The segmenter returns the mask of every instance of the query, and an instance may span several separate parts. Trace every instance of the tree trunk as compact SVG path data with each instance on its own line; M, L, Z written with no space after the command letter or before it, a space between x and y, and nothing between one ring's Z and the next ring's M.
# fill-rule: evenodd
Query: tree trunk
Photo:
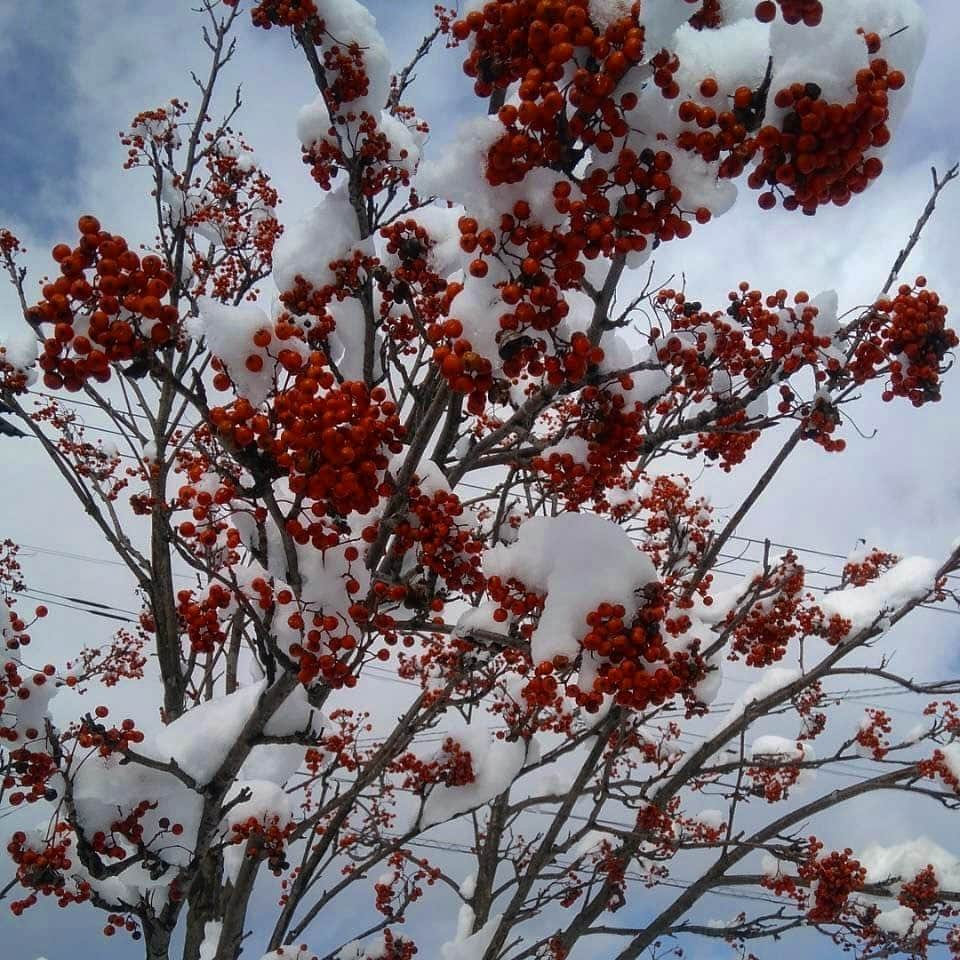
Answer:
M188 911L186 923L186 934L183 955L183 960L199 960L201 946L205 936L205 927L208 922L220 919L220 894L222 887L222 856L217 852L209 851L203 858L197 875L191 887L188 897Z
M239 956L250 897L251 897L262 860L258 857L244 856L235 883L224 883L221 898L221 913L223 917L223 926L215 960L235 960Z
M169 960L169 951L171 935L171 931L169 927L154 920L147 919L142 923L143 928L146 960Z

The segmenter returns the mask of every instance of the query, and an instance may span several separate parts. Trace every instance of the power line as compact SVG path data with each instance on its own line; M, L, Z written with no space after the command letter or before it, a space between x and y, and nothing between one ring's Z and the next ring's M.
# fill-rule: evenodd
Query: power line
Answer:
M22 548L67 559L110 565L126 567L121 561L68 552L36 545L23 543ZM960 616L960 610L954 610L930 604L917 604L918 608L944 614ZM726 569L719 565L713 568L712 572L733 576L743 579L752 575L744 572ZM730 561L741 560L758 566L761 562L750 557L736 555L720 554L720 557ZM842 575L831 572L821 571L806 571L809 573L837 578ZM829 588L809 583L808 588L817 592L826 593ZM183 578L192 579L191 574L175 573L174 575ZM638 543L643 542L638 538L630 538Z
M138 625L140 621L122 614L128 613L135 617L134 611L128 611L97 602L70 597L46 591L36 591L26 590L22 595L38 602L106 619ZM869 706L891 697L906 695L912 693L891 685L870 690L853 688L842 697L845 703ZM368 663L363 669L364 674L375 680L420 688L421 684L416 681L400 677L373 663ZM729 712L734 702L721 702L712 704L707 716L718 717ZM920 711L884 705L884 711L923 718L928 715ZM652 719L661 720L684 717L686 711L668 708ZM693 731L685 731L681 737L706 739L706 735ZM856 777L848 772L819 770L830 775ZM829 691L825 693L826 699L838 699L842 691ZM724 681L744 684L749 681L726 677ZM448 735L449 731L434 731L433 735L439 738ZM374 742L382 738L370 737L360 740ZM851 770L849 761L844 761ZM494 729L510 729L503 727Z
M755 538L737 534L731 534L729 539L760 546L767 545L800 553L804 553L849 562L849 556L841 553L780 542L772 540ZM28 391L30 395L44 397L65 405L81 406L93 409L104 411L104 407L100 404L75 398L66 399L41 391ZM127 439L126 433L110 428L81 424L84 428L121 437ZM474 484L466 481L459 481L458 486L492 494L495 487ZM149 420L146 414L117 410L123 415ZM830 577L841 578L840 574L823 571L816 571ZM951 576L950 579L960 580L960 576ZM185 428L192 428L192 425L184 424Z
M97 610L139 618L139 614L135 611L102 602L46 590L31 585L23 593L31 599L66 607L84 612L95 613ZM846 691L826 691L824 696L828 699L842 695L847 702L868 702L868 698L872 699L911 695L920 695L914 691L906 690L896 684L891 683L865 688L852 688ZM724 711L719 708L733 706L733 701L721 701L712 703L711 716ZM748 686L751 681L743 678L725 677L724 682ZM416 681L395 677L391 674L389 678L407 685L420 686ZM925 714L900 708L888 707L891 711L921 716ZM384 674L389 672L384 668L371 664L365 669ZM106 561L114 564L120 561ZM125 619L115 616L111 619ZM126 620L135 623L139 620Z
M422 837L415 840L409 839L404 845L453 853L475 857L477 853L476 848L450 841L431 840ZM766 896L762 894L743 891L737 892L708 888L703 894L731 899L766 903L781 907L789 905L787 900ZM647 877L634 873L624 872L624 878L646 884L652 882L654 886L659 886L682 890L688 890L699 882L678 878ZM576 861L565 863L559 860L554 861L558 868L593 877L594 872L582 867L578 868L573 866ZM385 833L384 837L391 839L400 839L399 835Z
M72 605L55 600L51 600L40 596L33 596L28 592L24 592L23 595L29 598L45 604L64 608L86 613L93 616L134 624L139 622L130 618L101 610L92 609L88 607Z
M765 546L768 542L770 546L790 550L797 553L805 553L849 562L849 555L774 541L754 538L732 534L729 539L756 545ZM471 483L464 481L460 481L457 486L493 494L495 488ZM842 575L831 571L808 571L806 572L827 576L838 579L842 579ZM720 556L730 559L746 559L750 562L759 565L760 561L738 555L722 554ZM948 575L947 579L960 580L960 575ZM639 538L631 537L637 543L643 542Z
M26 391L30 396L41 397L52 400L61 405L91 408L106 413L114 409L119 414L123 416L131 416L135 418L149 421L149 416L143 413L138 413L128 410L123 410L119 408L106 407L100 404L75 398L66 399L42 391L32 390Z
M834 559L838 559L849 562L849 555L770 540L766 540L731 534L729 539L754 545L768 545L784 549ZM121 431L110 428L86 425L80 425L85 429L130 440L128 436ZM80 405L97 409L103 409L97 404L74 399L64 401L49 394L33 391L37 395L47 397L63 403ZM719 557L733 561L740 560L757 565L761 562L750 557L720 553ZM458 486L492 494L494 488L460 481ZM841 579L843 575L830 571L807 571L807 573ZM960 611L951 611L928 605L920 605L925 609L930 609L960 615ZM121 458L135 460L139 462L139 458L123 454L118 454ZM960 575L947 575L947 579L960 580ZM142 414L133 414L133 416L148 418ZM636 538L630 538L637 542L643 542ZM735 574L742 577L747 574Z
M28 592L35 594L40 594L77 604L93 607L120 613L124 613L134 616L139 616L138 612L127 609L117 607L97 601L65 595L58 593L44 590L31 585L27 589Z
M930 604L920 603L915 606L915 609L921 609L948 615L960 616L960 610L955 610ZM724 569L720 567L711 568L711 573L719 573L744 579L748 577L752 577L752 574L738 571ZM805 588L819 593L832 594L838 593L840 591L833 591L826 587L813 584L807 584Z
M98 410L109 416L109 412L112 411L123 417L131 417L150 422L150 417L146 414L111 406L105 406L101 404L76 398L65 399L42 391L28 390L27 392L30 396L41 397L52 400L62 405L67 406L83 407ZM184 423L183 427L189 429L195 425ZM89 429L97 429L90 426Z
M97 564L123 567L127 568L126 564L121 561L107 558L103 558L82 554L68 552L57 549L44 547L21 542L17 545L26 552L23 556L30 556L30 551L47 555L56 556L61 558Z
M22 555L29 556L31 552L43 554L80 562L121 567L125 569L129 569L128 565L122 561L76 553L21 542L17 545L27 552ZM193 574L174 571L172 576L182 579L194 580Z

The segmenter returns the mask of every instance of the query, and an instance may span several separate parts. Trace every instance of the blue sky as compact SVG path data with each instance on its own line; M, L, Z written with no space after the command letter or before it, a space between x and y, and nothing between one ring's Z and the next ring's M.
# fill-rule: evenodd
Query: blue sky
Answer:
M15 230L29 249L27 261L36 279L48 268L47 249L70 235L78 213L95 212L109 229L149 242L150 208L142 173L122 173L123 151L116 134L136 112L176 96L192 99L189 68L203 69L205 58L190 0L145 4L136 0L48 0L30 3L8 1L0 6L0 223ZM664 251L659 267L663 275L682 270L701 296L718 300L742 277L766 287L838 288L847 307L872 297L927 198L930 166L960 158L960 131L955 118L956 41L960 34L960 4L955 0L920 0L931 21L928 53L917 80L913 103L891 149L884 179L848 209L823 211L814 221L751 209L717 220L687 245ZM865 432L880 431L872 442L853 437L844 458L827 458L819 448L804 448L782 477L777 496L760 502L748 533L845 553L861 535L901 551L939 554L960 532L960 457L954 441L960 379L953 376L943 404L920 415L893 405L864 404L858 424ZM252 30L244 19L237 58L227 72L225 87L241 82L246 106L239 123L285 196L282 219L296 220L315 199L315 188L300 160L292 125L296 109L313 96L309 75L285 36ZM0 486L11 493L0 504L0 533L34 544L106 556L106 549L75 514L36 451L4 445L0 457ZM0 955L16 960L139 957L139 947L119 936L107 943L95 933L103 921L94 911L38 909L16 922L0 907ZM410 97L435 128L430 148L437 151L478 107L455 54L440 48ZM960 314L960 278L956 258L960 185L951 192L919 248L912 269L924 272ZM369 4L401 63L431 24L433 0L378 0ZM125 584L93 568L36 555L27 560L27 572L43 585L69 582L89 597L119 596ZM956 648L956 631L931 615L905 641L901 658L921 672L947 664ZM759 461L732 476L709 476L708 489L720 509L730 505L763 465ZM53 631L73 642L89 639L103 624L78 622L53 612ZM5 288L0 291L0 331L16 320L14 300ZM438 933L448 933L453 920L443 915ZM894 817L885 827L894 835L902 826ZM693 956L713 957L706 948ZM38 509L46 520L38 529Z
M40 32L34 29L35 12L26 5L18 5L4 24L6 35L2 48L5 55L0 60L0 117L4 118L5 137L0 157L0 181L3 185L3 209L39 234L47 235L60 224L60 215L51 199L58 198L65 204L74 205L80 200L74 175L78 164L81 131L59 125L56 118L77 107L69 54L68 40L72 18L66 4L60 22L63 32Z

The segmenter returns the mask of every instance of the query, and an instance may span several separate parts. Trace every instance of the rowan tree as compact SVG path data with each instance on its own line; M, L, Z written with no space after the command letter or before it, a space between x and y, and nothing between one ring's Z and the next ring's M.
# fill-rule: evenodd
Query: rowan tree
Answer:
M951 604L960 550L938 560L896 556L879 543L847 558L836 588L816 595L797 552L765 544L758 568L730 590L715 571L754 505L801 444L820 445L825 477L839 471L853 407L867 394L920 408L937 401L958 340L938 295L906 262L955 168L938 175L919 223L868 306L800 290L802 264L785 264L784 289L762 291L733 274L725 303L701 303L695 281L661 283L643 265L662 244L695 244L701 225L753 202L813 218L822 205L867 204L922 52L920 12L911 0L489 0L460 11L442 9L410 64L395 66L371 16L357 0L203 0L199 16L210 58L194 104L175 99L137 114L121 136L129 175L144 177L155 222L123 237L91 211L55 247L39 289L21 266L19 239L0 231L0 255L24 307L22 329L0 348L5 445L31 435L131 577L138 616L103 642L43 664L30 655L47 610L30 605L15 543L3 544L0 799L15 815L4 898L15 915L47 898L64 908L102 911L105 935L140 940L149 960L361 959L439 955L458 960L660 957L718 939L746 958L760 941L810 929L864 958L960 949L958 860L930 841L855 850L826 843L822 826L867 796L892 791L922 810L960 807L960 679L901 676L888 663L903 620L920 606ZM215 117L214 90L244 33L261 27L287 40L317 92L295 123L318 202L305 221L280 223L278 189L236 127L242 103ZM478 105L453 145L431 157L427 123L410 104L418 65L440 45L456 49ZM911 732L876 705L851 727L835 688L858 680L903 690L922 702L925 722ZM710 505L710 476L756 456L763 433L780 445L758 481L729 514ZM97 692L118 684L140 684L138 715L114 716ZM705 920L704 900L734 891L740 912L724 923ZM92 437L73 398L93 405L121 442ZM386 677L400 713L386 729L371 722ZM724 703L724 671L747 681ZM274 905L269 926L253 916L256 902Z

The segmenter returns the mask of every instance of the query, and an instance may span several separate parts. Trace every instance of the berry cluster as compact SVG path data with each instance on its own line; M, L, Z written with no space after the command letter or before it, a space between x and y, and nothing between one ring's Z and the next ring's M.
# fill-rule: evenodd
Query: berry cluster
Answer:
M249 402L239 399L229 406L211 409L211 421L221 434L229 437L240 447L256 446L271 456L280 469L289 474L291 490L320 502L314 512L317 518L325 516L328 508L343 516L355 511L366 514L391 490L379 477L389 463L384 451L396 454L402 450L403 431L394 402L387 399L386 391L379 387L369 390L361 381L337 384L322 352L312 352L305 363L300 355L289 351L298 361L287 358L297 371L291 384L271 398L270 416L256 411ZM318 520L295 535L300 542L307 543L314 534L325 535Z
M732 611L728 618L732 624L736 620L731 639L731 660L742 656L748 666L763 667L779 662L786 653L787 646L794 637L814 633L812 622L816 618L809 605L809 594L804 593L805 571L793 553L788 552L774 569L765 575L758 575L753 582L759 596L743 617Z
M103 932L105 936L112 936L118 931L125 931L130 934L132 939L136 941L142 939L142 934L139 928L136 920L129 916L125 916L121 914L109 914Z
M503 581L500 577L494 576L487 581L487 594L500 605L493 611L492 618L499 623L505 623L512 617L518 620L538 617L542 611L545 599L542 595L528 591L520 581L514 578ZM520 629L522 635L529 637L534 629L532 623L524 623Z
M587 177L577 181L580 196L573 196L570 181L558 182L553 200L557 211L569 217L569 228L562 237L563 249L572 263L579 248L588 257L645 250L650 236L662 241L690 235L691 227L678 206L683 194L670 178L671 156L667 151L618 149L616 141L625 139L631 127L625 114L635 109L639 98L631 89L617 96L617 88L627 73L643 60L643 30L638 21L640 4L602 30L590 22L587 0L536 2L531 0L496 0L453 25L454 36L464 40L474 34L474 42L464 66L465 73L476 78L475 91L483 97L518 80L520 105L506 104L497 114L505 132L488 150L486 178L493 185L519 182L534 168L560 169L572 176L577 163L589 149L600 158L609 156L613 163L597 162ZM673 78L680 62L665 50L652 57L653 80L667 98L678 96L679 88ZM705 210L697 216L710 219Z
M935 749L931 757L918 763L918 772L923 776L929 779L938 779L955 793L960 794L960 778L949 760L941 749Z
M673 155L666 151L647 148L637 152L627 146L618 152L615 163L608 172L600 168L583 181L584 202L572 201L570 207L571 227L592 235L598 247L605 255L645 251L652 237L654 245L677 238L684 239L692 234L692 225L680 205L684 193L672 180ZM614 236L604 241L599 235L612 215L615 232ZM697 208L693 213L698 223L707 223L711 216L707 208ZM626 191L614 208L607 193L619 194L622 189ZM564 203L554 203L562 213Z
M760 431L744 427L748 419L746 410L738 410L731 414L717 418L715 430L698 434L698 447L709 461L718 461L723 472L729 472L737 465L743 462L752 447L760 437Z
M388 258L397 258L392 270L373 270L383 299L381 310L382 315L387 319L391 304L407 304L413 298L415 290L419 294L420 314L425 322L430 323L436 319L436 295L441 294L447 289L447 281L429 269L430 255L435 243L426 228L412 218L395 220L380 230L380 235L384 240ZM398 340L411 339L392 331L393 336ZM427 340L435 344L439 337L428 334ZM445 332L446 336L458 337L461 332Z
M212 492L208 489L198 490L190 483L182 485L179 489L177 498L171 506L175 508L190 509L190 519L182 521L178 527L179 534L186 541L195 541L199 552L204 548L212 548L221 542L221 535L225 533L223 539L232 551L239 547L239 534L221 518L222 512L238 493L232 482L223 481ZM189 453L185 456L178 454L177 472L183 472L185 462L191 462L188 471L201 478L204 474L204 458ZM198 443L203 441L202 435L197 435Z
M802 23L813 28L821 23L823 12L822 0L762 0L756 6L755 15L760 22L769 23L776 18L778 7L785 22L789 24L797 24Z
M689 396L696 400L705 399L712 379L711 361L733 378L742 376L749 382L757 381L767 361L761 349L767 338L765 332L771 315L764 311L761 292L751 290L747 281L742 281L737 290L728 294L729 304L725 313L705 313L700 302L688 299L684 292L667 287L657 292L654 304L671 332L664 334L658 326L651 330L651 339L657 348L657 358L672 371L682 376L682 383L672 390L679 396Z
M808 858L797 868L800 878L815 886L812 905L806 915L811 922L822 923L834 922L842 916L847 906L850 894L860 890L866 881L866 869L852 856L853 850L835 851L821 858L817 855L824 845L812 836L808 842Z
M395 933L389 929L385 929L382 934L383 942L382 946L378 944L377 949L381 960L412 960L419 950L413 941Z
M400 756L391 766L391 772L404 776L401 789L421 792L439 784L449 787L467 786L475 781L472 754L453 738L448 736L444 740L438 753L430 759L426 760L408 752Z
M194 294L210 294L224 302L238 300L271 270L273 246L283 230L273 212L280 199L268 176L254 162L251 148L227 126L213 133L207 132L201 156L207 172L188 183L178 175L163 174L167 184L162 200L172 208L173 219L185 226L185 266L191 267ZM168 106L142 112L132 120L129 132L121 133L121 141L128 149L124 168L153 167L159 153L168 155L182 146L179 129L188 104L175 99Z
M752 146L748 135L752 122L752 115L762 107L760 93L747 87L740 87L735 90L731 108L718 111L715 106L690 99L682 101L678 108L678 118L685 123L694 124L696 129L685 130L678 134L675 142L679 148L698 155L707 162L717 161L724 155L719 170L719 177L732 178L739 175L752 155ZM715 101L720 91L716 80L710 76L701 82L699 91L704 100ZM709 210L697 210L697 220L702 223L710 221Z
M548 231L532 222L529 204L520 200L501 218L499 235L490 229L481 229L475 217L463 216L459 221L461 250L476 255L468 271L475 278L487 276L489 258L496 257L511 270L512 277L495 285L509 310L500 316L497 342L504 373L515 380L525 373L554 385L581 381L591 366L600 362L604 354L581 333L574 333L567 341L555 332L569 310L560 290L578 285L584 267L575 259L583 246L570 245L559 230ZM505 381L494 380L491 360L477 353L456 314L456 299L465 287L459 283L448 283L428 269L427 259L433 244L426 230L411 220L390 226L381 233L388 241L388 254L399 258L399 265L391 271L380 265L372 269L383 297L381 311L391 336L404 345L416 337L423 323L438 369L453 389L468 396L468 410L480 416L488 400L502 403ZM388 313L396 303L413 307L410 314L392 315ZM413 322L414 312L422 323Z
M683 377L657 405L657 412L669 412L671 402L732 399L743 386L755 390L754 397L775 381L810 367L817 382L836 382L844 377L843 362L830 352L835 340L820 329L819 311L805 291L799 291L790 302L786 289L765 296L744 281L730 294L726 315L703 313L700 303L688 301L682 292L666 289L659 292L655 301L665 311L672 333L663 338L657 328L658 359ZM720 461L725 471L742 462L759 435L755 418L748 415L745 405L714 418L710 431L701 432L698 445L708 458ZM780 383L777 413L800 420L804 438L813 440L831 452L845 449L845 441L831 436L841 421L838 409L824 396L811 403L800 403L789 383ZM718 395L713 386L718 381L726 386L726 395ZM877 374L873 368L863 372L863 380Z
M553 661L544 661L537 665L532 676L522 689L522 695L528 706L532 709L558 708L562 690L560 679L556 674L569 668L569 664L566 659L561 659L559 665ZM512 718L516 722L518 718L515 714Z
M662 337L659 329L654 330L658 358L668 370L677 372L670 392L658 401L656 412L669 413L674 403L732 399L741 387L765 391L775 370L779 377L792 375L804 367L811 367L818 383L841 374L840 362L826 351L833 341L818 332L818 311L805 291L798 292L790 303L786 289L766 296L743 281L730 295L726 315L705 313L698 302L688 300L682 292L666 289L659 292L655 302L663 309L672 332ZM725 471L742 461L759 435L754 420L742 406L714 418L710 431L702 432L699 439L700 448L709 459L719 459ZM798 404L790 386L782 383L777 411L784 416L793 415L804 421L805 435L832 450L842 450L845 442L829 438L840 420L835 409L822 401L813 406ZM715 383L726 384L726 394L717 394Z
M660 705L694 685L702 675L693 657L685 651L671 653L664 641L661 630L665 625L666 611L662 589L654 583L645 589L646 600L629 623L624 620L625 610L621 605L602 604L585 618L590 630L580 641L585 655L602 660L590 691L581 690L576 684L567 685L567 693L588 710L599 705L604 695L612 696L617 703L641 711L651 704ZM675 633L682 633L691 621L684 616L672 625ZM654 669L656 663L663 665Z
M685 615L667 619L666 595L661 584L650 584L643 590L643 602L633 617L627 620L625 608L619 604L602 603L585 618L590 629L581 640L581 652L575 660L562 656L537 664L522 693L530 707L548 708L557 706L561 689L580 706L589 712L597 712L606 696L611 696L621 705L642 711L651 703L660 705L680 693L689 694L703 676L704 664L696 652L681 651L671 652L664 641L661 629L676 637L688 630L692 621ZM593 679L588 690L574 682L574 675L588 659L595 663L590 672ZM525 609L535 612L542 603L526 604L515 582L512 590L519 602L510 610L517 616Z
M302 335L311 343L320 343L335 329L335 323L327 308L336 293L336 289L333 285L317 290L299 274L295 278L293 288L282 292L279 297L280 301L289 313L284 315L280 319L284 332L290 331L289 336L298 337ZM268 330L259 332L260 341L264 341L267 346L275 334Z
M445 342L434 348L433 356L440 372L454 390L468 396L468 411L478 415L482 413L486 405L489 391L493 385L492 366L490 361L474 351L472 343L467 339L458 336L449 347ZM444 331L462 329L458 321L452 321L449 326L444 323Z
M6 798L11 805L17 806L23 803L31 804L43 800L51 802L57 799L58 791L48 783L57 771L57 766L52 756L44 750L32 750L25 746L10 751L8 765L0 770L3 774L0 780L4 791L11 791Z
M479 97L489 97L495 88L503 89L521 80L520 99L534 104L540 129L554 122L563 105L563 98L558 102L551 96L558 92L557 84L564 78L564 65L574 60L578 62L592 58L596 63L590 84L578 83L581 101L574 104L590 114L596 107L595 101L582 102L582 96L598 98L608 94L628 69L641 61L643 53L643 31L635 24L640 4L635 2L630 13L601 32L590 20L587 0L533 2L529 0L493 0L452 25L453 37L462 42L474 34L474 43L464 66L464 73L476 78L475 90Z
M816 335L816 321L819 310L810 304L809 294L800 290L794 295L792 304L788 303L788 292L782 289L764 297L760 291L750 288L746 282L741 282L737 291L729 293L728 315L748 327L751 344L755 346L768 346L770 360L781 363L784 374L791 375L805 365L816 365L821 362L821 351L832 343L829 337Z
M143 820L150 811L156 809L157 803L148 801L140 801L127 814L111 822L108 831L98 830L88 838L89 847L100 857L116 860L123 860L129 855L119 841L124 840L138 844L143 842L144 833ZM166 817L159 817L157 824L160 834L168 833L174 837L181 837L185 831L181 823L173 823Z
M946 733L951 734L955 737L960 737L960 704L951 700L946 700L941 702L935 701L930 702L923 710L924 716L938 716L938 722Z
M718 29L723 24L723 12L720 0L686 0L687 3L700 3L699 9L693 13L688 22L695 30L712 29Z
M135 805L127 814L111 822L110 827L111 838L120 837L138 846L143 844L145 833L143 821L147 814L158 807L157 802L142 800ZM115 847L109 855L119 858L128 854Z
M768 803L775 803L788 798L790 789L798 782L801 774L801 768L784 762L786 758L779 756L768 758L775 761L774 765L749 767L746 772L752 783L752 790L755 795L759 795Z
M366 74L362 47L355 42L348 41L343 43L335 43L323 51L324 66L328 79L328 87L325 93L325 100L332 116L341 112L346 105L368 95L369 91L369 78ZM355 119L355 115L349 115L348 119ZM366 114L361 114L361 119L366 119Z
M374 197L386 190L410 186L411 160L407 147L396 148L379 127L376 119L364 110L357 124L359 140L353 153L347 154L337 137L328 137L303 148L302 161L310 167L311 175L324 191L331 188L333 180L342 169L348 169L353 165L362 170L360 181L362 194L367 197ZM424 121L414 120L414 129L424 135L430 131ZM356 48L353 55L362 61L360 50ZM341 57L336 62L342 67L346 61ZM329 51L324 58L330 60ZM328 99L332 96L329 88Z
M683 540L687 563L695 567L699 562L713 524L712 516L713 508L706 499L695 495L691 480L682 474L670 475L662 474L651 478L645 477L638 478L647 484L647 490L636 502L642 512L638 516L644 536L643 549L657 566L672 565L683 556L677 556L676 538ZM707 606L713 603L706 590L712 581L712 575L707 574L698 590ZM688 603L678 599L678 607L689 609Z
M950 957L956 960L960 955L960 926L953 926L947 933L945 939L945 943L950 953Z
M480 569L484 542L476 536L471 526L463 521L464 510L457 495L441 489L429 495L421 491L420 487L413 485L409 491L408 507L409 517L401 521L395 529L392 550L397 557L402 557L412 548L417 547L417 564L436 574L451 591L463 593L475 593L482 590L485 582Z
M755 143L761 159L746 181L752 189L771 188L759 197L759 206L768 210L776 205L777 194L785 194L783 208L813 214L820 205L831 203L841 206L849 202L852 194L860 193L883 172L883 164L877 156L866 156L871 149L886 146L891 134L886 124L889 117L888 92L901 89L906 82L903 73L889 68L885 59L875 58L855 75L856 99L848 103L829 103L821 97L821 88L815 83L795 83L778 91L774 98L775 105L786 112L779 126L766 125L758 133Z
M12 393L20 393L26 390L28 383L28 372L7 358L7 349L5 345L0 345L0 387L8 390Z
M188 207L183 224L190 229L187 236L197 294L209 294L223 302L229 302L239 295L246 293L253 284L270 272L274 245L283 231L274 213L279 197L268 176L253 163L250 148L243 142L211 142L206 157L208 175L198 191L201 202L193 202ZM217 246L212 255L208 243L210 237L217 237Z
M342 516L352 512L365 513L374 508L385 491L378 475L388 464L385 449L394 454L401 452L403 431L395 405L381 387L370 390L361 382L348 382L319 393L324 374L317 378L310 366L304 374L298 375L292 388L277 397L274 408L284 450L270 449L279 464L291 471L290 487L294 493L304 492L313 500L328 501Z
M79 746L85 749L96 748L102 757L106 757L115 752L122 752L129 749L130 745L142 743L145 737L143 733L137 729L134 721L129 718L124 719L119 726L108 727L98 721L108 717L108 709L103 706L96 706L93 717L86 717L80 724L76 739Z
M905 397L918 407L941 398L940 378L945 369L944 362L948 352L960 345L960 340L954 330L946 326L947 309L935 292L926 289L926 278L918 277L912 287L907 284L901 285L893 299L883 298L877 302L862 327L862 338L857 345L850 368L855 381L863 382L885 371L890 377L882 398L887 402L897 396Z
M27 625L12 607L8 607L9 613L9 624L2 627L2 635L6 649L15 650L30 644L30 636L26 633ZM16 668L17 662L12 660L4 663L4 669L8 671ZM42 617L46 616L48 609L44 606L39 606L37 616Z
M90 899L92 892L91 884L86 880L68 881L68 873L74 865L69 851L73 841L67 834L69 829L66 824L58 823L54 831L54 836L40 847L34 846L23 831L14 831L6 848L16 866L16 880L22 886L32 892L22 900L10 902L11 913L18 916L38 901L37 893L47 896L56 896L59 907L65 907L72 903L81 903Z
M280 817L274 814L259 818L252 816L238 823L232 824L230 842L234 844L246 843L245 855L252 859L265 860L270 871L277 877L290 866L286 858L286 848L297 826L291 821L281 826Z
M675 99L679 96L680 88L674 77L680 66L679 56L665 49L661 49L650 58L650 66L654 69L653 78L654 84L660 91L664 99L671 100ZM635 104L631 98L630 103Z
M79 682L95 679L107 687L115 686L121 679L139 679L143 677L143 669L147 662L144 652L151 623L149 614L142 614L140 631L136 634L121 628L107 644L95 647L85 647L76 659L68 662L64 666L72 673L64 680L67 686L76 686Z
M343 170L355 172L361 194L370 198L400 185L409 186L412 163L407 148L395 146L380 128L377 117L357 104L370 95L370 78L367 72L364 45L349 36L335 37L330 33L313 0L263 0L251 10L254 25L268 29L275 25L293 28L301 42L306 41L321 50L313 52L320 60L324 78L322 94L332 124L321 138L303 146L303 162L309 166L313 177L323 190L329 190L335 177ZM426 124L414 117L412 110L397 103L392 99L392 115L423 136L429 132ZM444 11L439 16L441 28L449 21Z
M14 393L20 393L27 388L28 371L7 358L7 350L5 345L0 344L0 386ZM26 252L19 240L12 232L5 228L0 227L0 265L13 280L17 277L19 268L16 261L17 256Z
M874 548L857 560L845 563L842 572L842 578L844 585L863 586L875 580L884 572L899 562L901 556Z
M889 743L884 736L892 731L892 722L887 714L882 710L874 708L867 708L856 735L856 741L864 750L869 750L872 757L877 760L882 760L888 751Z
M354 687L357 681L346 658L358 647L357 637L349 631L345 623L338 616L317 611L305 616L298 608L287 616L287 625L302 634L301 640L290 645L289 652L299 663L298 680L306 686L321 676L324 683L333 688ZM290 590L279 590L276 595L276 602L281 606L290 606L295 602ZM354 580L348 580L345 586L347 593L353 594L359 590L359 584ZM359 612L351 606L351 613ZM259 585L254 580L254 590Z
M802 421L802 438L812 440L829 452L842 452L847 445L844 439L834 439L832 435L841 422L839 410L827 397L820 396L816 398L813 404L805 406Z
M475 775L471 753L450 737L446 737L442 746L438 772L438 781L449 787L456 787L469 785L475 781Z
M915 875L913 879L905 882L901 885L900 892L897 899L901 905L906 906L921 918L925 918L930 910L935 906L940 892L939 882L933 865L928 864Z
M425 878L430 886L435 882L431 869L423 860L424 866L418 867L410 877L404 875L407 862L400 853L391 856L388 861L392 869L390 873L384 874L374 886L375 898L375 910L392 921L402 920L404 907L409 903L419 900L423 895L423 889L418 883Z
M814 682L797 693L792 699L792 703L801 721L802 739L812 741L821 735L826 727L827 717L825 713L817 708L824 704L824 694L821 682Z
M125 238L104 232L96 218L86 215L77 222L81 235L78 245L57 244L51 254L60 267L61 277L43 286L43 300L29 311L29 318L36 326L53 325L52 335L45 339L39 364L44 373L44 384L51 389L79 390L87 378L105 383L110 377L110 362L147 359L153 350L175 341L179 328L178 309L164 302L174 281L159 257L150 254L142 258L128 248Z
M178 128L186 122L182 119L188 110L188 103L173 97L167 106L143 111L137 114L131 122L129 131L121 131L120 136L121 143L128 148L124 169L130 169L140 166L152 166L153 150L168 152L179 148L182 142Z
M582 438L586 443L585 457L576 457L565 449L552 450L533 459L532 465L551 489L564 498L569 508L575 508L591 500L597 503L603 500L606 491L633 479L624 475L624 468L638 458L644 448L646 417L642 404L628 404L621 393L589 386L583 389L578 400L569 402L565 411L568 437ZM628 389L633 385L628 376L621 385Z
M43 710L53 692L47 689L53 685L52 680L56 668L48 664L40 671L32 672L22 671L23 665L13 657L2 661L0 675L0 711L3 718L0 722L0 739L14 744L38 740L45 733L42 729ZM7 640L8 647L12 641L24 646L25 634L15 635ZM18 715L22 711L21 722L17 723Z
M304 363L304 357L297 347L302 348L305 331L282 317L274 325L273 329L261 328L252 335L249 354L244 358L244 368L250 373L259 373L266 368L267 372L282 376L283 372L293 374L300 370ZM211 367L214 371L213 386L220 391L229 391L235 384L230 375L229 366L220 357L212 356ZM285 341L291 341L288 346Z
M314 0L261 0L251 8L251 16L254 26L269 30L272 26L291 27L295 28L301 26L311 19L316 17L318 13ZM224 0L225 5L233 7L237 5L238 0Z
M194 591L190 589L182 590L177 593L177 614L179 618L181 631L189 638L191 649L198 653L210 653L219 648L227 639L218 612L230 606L232 599L228 590L217 583L210 585L207 595L198 600L194 598Z
M578 331L571 335L568 342L550 334L554 353L547 355L547 342L540 338L532 341L523 330L537 330L538 317L521 303L513 314L500 317L501 331L498 335L499 349L505 375L516 380L524 371L534 378L544 377L548 384L555 387L582 382L591 368L595 368L604 358L603 349L592 344L586 334ZM566 315L568 304L560 299L557 304L560 314Z
M5 258L10 257L17 253L25 252L18 239L12 232L5 228L0 228L0 255Z

